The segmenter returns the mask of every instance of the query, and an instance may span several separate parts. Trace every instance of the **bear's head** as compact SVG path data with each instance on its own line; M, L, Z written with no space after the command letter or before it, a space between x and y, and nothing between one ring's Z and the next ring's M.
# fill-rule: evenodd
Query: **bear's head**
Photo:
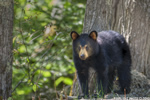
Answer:
M95 31L93 31L89 34L85 33L87 34L83 34L79 35L77 32L73 31L71 33L71 37L73 41L73 50L74 56L78 56L81 60L85 60L94 55L97 54L98 50L97 36L97 32Z

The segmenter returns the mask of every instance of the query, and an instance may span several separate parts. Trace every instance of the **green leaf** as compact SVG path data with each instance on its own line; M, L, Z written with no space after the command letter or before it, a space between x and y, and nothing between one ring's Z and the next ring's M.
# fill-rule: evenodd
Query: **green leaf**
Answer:
M51 68L51 64L47 64L46 67L46 69L50 69Z
M73 82L72 79L71 79L67 77L62 77L58 78L55 82L56 87L57 86L62 82L66 84L67 85L72 85Z
M31 79L30 81L29 79L27 83L30 85L32 85Z
M27 60L28 64L30 62L28 58Z
M36 92L38 88L36 84L34 84L33 87L32 87L34 92Z
M24 53L26 50L25 46L23 45L21 46L20 47L18 51L21 53Z
M20 95L26 94L25 93L25 91L23 90L17 90L17 94Z
M61 77L59 78L55 81L56 88L64 79L64 77Z
M72 85L73 82L72 79L69 78L65 78L64 81L64 83L68 85Z
M51 77L51 73L48 71L42 71L43 76L46 77Z

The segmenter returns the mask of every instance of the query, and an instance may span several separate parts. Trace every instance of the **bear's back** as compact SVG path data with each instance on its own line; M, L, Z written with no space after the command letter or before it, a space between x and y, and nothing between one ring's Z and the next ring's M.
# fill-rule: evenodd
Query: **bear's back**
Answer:
M110 31L102 31L98 33L97 41L99 42L100 41L104 43L105 41L105 43L109 43L112 44L114 42L124 42L125 41L124 37L120 34L114 31L108 30Z
M105 53L106 55L104 56L107 56L110 61L109 60L110 64L112 62L117 65L118 63L119 65L122 61L122 50L126 44L124 37L118 33L114 31L108 30L110 31L102 31L98 33L97 41L101 48Z

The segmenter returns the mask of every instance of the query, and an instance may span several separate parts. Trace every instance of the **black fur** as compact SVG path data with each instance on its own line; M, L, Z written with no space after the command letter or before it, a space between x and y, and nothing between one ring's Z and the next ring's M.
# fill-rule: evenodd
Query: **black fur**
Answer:
M98 33L96 32L95 32L97 39L96 41L91 38L88 34L82 34L77 37L77 39L73 40L73 56L74 62L77 72L80 84L82 88L82 91L84 95L88 95L88 75L89 67L90 67L94 68L97 73L98 91L101 91L100 95L107 94L105 93L111 92L112 87L115 73L114 73L116 68L117 70L119 79L120 87L120 93L124 93L124 89L126 89L126 93L129 93L130 91L131 76L130 72L131 62L131 57L129 47L126 42L123 36L118 33L114 31L103 31ZM89 48L92 49L91 56L90 56L85 60L81 60L79 57L79 55L76 49L77 49L79 44L83 46L87 44Z

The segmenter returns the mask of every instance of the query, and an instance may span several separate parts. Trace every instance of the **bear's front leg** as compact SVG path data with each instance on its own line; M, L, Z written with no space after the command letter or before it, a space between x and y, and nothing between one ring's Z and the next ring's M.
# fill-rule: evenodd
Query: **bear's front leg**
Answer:
M80 84L80 86L82 90L82 95L81 93L78 97L80 100L82 97L87 98L89 97L88 90L88 69L86 68L80 69L82 68L78 69L77 68L77 73Z

